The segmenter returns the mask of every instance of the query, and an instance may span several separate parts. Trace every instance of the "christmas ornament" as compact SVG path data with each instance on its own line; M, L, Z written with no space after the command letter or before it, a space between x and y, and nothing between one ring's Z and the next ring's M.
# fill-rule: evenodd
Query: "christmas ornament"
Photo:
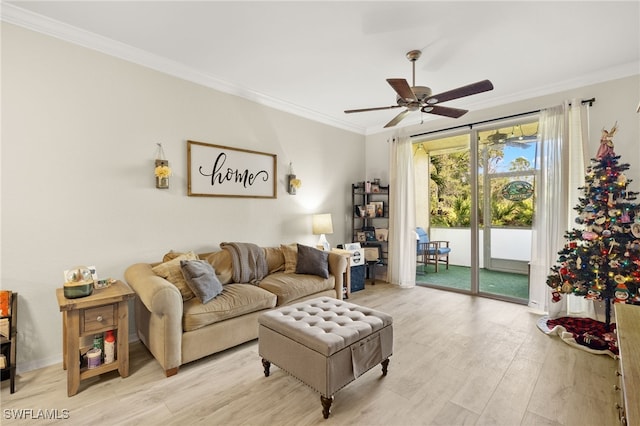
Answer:
M593 335L588 333L584 333L577 336L576 339L577 343L588 347L595 350L604 350L608 348L608 343L603 339L595 335Z
M585 298L589 300L599 300L600 298L600 292L598 291L593 289L589 289Z

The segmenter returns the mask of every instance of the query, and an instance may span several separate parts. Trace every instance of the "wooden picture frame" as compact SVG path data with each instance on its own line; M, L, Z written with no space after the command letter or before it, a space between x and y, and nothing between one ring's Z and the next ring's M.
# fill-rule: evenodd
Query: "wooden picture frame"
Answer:
M388 239L388 229L384 228L376 228L375 231L376 240L380 242L386 242Z
M374 207L375 215L375 217L384 217L384 202L382 201L375 201L371 203Z
M382 244L375 242L368 242L364 244L363 243L362 248L365 254L365 260L368 262L379 262L383 260L383 255Z
M366 217L368 218L372 218L376 217L376 212L375 207L376 206L371 203L366 205Z
M195 196L266 198L277 198L277 155L254 151L188 140L187 145L188 181L188 196Z

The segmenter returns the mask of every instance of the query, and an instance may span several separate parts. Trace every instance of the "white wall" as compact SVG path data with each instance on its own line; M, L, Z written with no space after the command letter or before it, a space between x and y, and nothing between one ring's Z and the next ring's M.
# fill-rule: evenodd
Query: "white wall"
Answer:
M363 136L333 128L231 96L72 44L2 22L1 239L1 287L20 292L19 320L18 371L24 371L61 361L61 318L54 291L63 285L63 270L78 265L95 265L100 276L122 279L125 268L134 262L157 261L170 249L203 251L216 250L222 241L245 241L267 246L296 241L314 245L318 237L311 235L311 213L328 212L333 214L334 234L327 237L333 246L349 237L350 184L364 179ZM278 199L187 197L186 148L187 139L276 154L278 158ZM157 141L162 144L174 173L168 190L155 189L153 172ZM284 182L290 160L303 184L295 197L287 194Z
M530 229L516 229L512 228L504 229L492 228L491 253L492 259L502 259L529 262L531 259L531 237L532 233ZM452 250L449 257L450 264L453 265L470 267L472 265L471 252L471 233L470 228L448 228L432 227L430 231L430 237L432 241L449 241ZM480 268L484 268L484 230L480 229L478 234L479 246Z
M517 260L527 262L531 261L531 253L532 231L528 229L500 228L491 228L491 257L495 259Z

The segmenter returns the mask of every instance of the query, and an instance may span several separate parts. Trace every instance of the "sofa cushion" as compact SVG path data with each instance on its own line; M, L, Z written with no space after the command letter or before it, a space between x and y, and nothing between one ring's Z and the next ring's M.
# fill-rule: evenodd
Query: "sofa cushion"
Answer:
M180 263L183 275L188 286L200 301L205 304L222 292L223 288L217 277L214 269L207 261L201 260L182 260Z
M269 274L276 272L284 271L285 265L285 260L282 249L279 247L265 247L264 250L269 272Z
M249 284L239 284L233 283L224 286L222 292L207 304L203 304L196 298L190 300L184 303L183 324L183 329L185 332L194 330L211 324L260 310L272 308L276 306L276 295L270 293L256 286ZM228 331L233 334L233 329Z
M328 256L329 252L320 250L318 249L300 244L297 244L297 253L296 274L310 274L317 275L323 278L329 278L328 261Z
M277 305L280 306L290 302L322 291L335 289L335 279L332 275L325 279L316 275L298 274L291 274L283 272L278 272L267 276L259 283L259 287L277 295Z
M281 248L284 258L284 273L295 273L297 261L297 243L285 245L282 243Z
M152 270L155 274L165 279L170 282L178 288L184 301L190 300L195 296L187 284L182 273L180 262L182 260L197 260L198 256L192 252L188 253L179 255L171 260L164 262L153 267Z
M214 269L218 278L223 285L228 284L232 282L233 268L233 264L232 257L229 251L225 250L221 250L208 254L205 258L211 265Z

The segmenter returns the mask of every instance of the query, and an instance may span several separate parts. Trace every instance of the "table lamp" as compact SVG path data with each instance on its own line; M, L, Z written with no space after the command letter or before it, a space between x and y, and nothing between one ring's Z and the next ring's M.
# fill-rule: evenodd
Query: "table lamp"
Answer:
M325 234L332 234L333 232L332 222L331 218L331 214L314 214L312 222L312 233L315 235L320 235L317 245L317 247L328 251L330 248L329 244L326 238Z

